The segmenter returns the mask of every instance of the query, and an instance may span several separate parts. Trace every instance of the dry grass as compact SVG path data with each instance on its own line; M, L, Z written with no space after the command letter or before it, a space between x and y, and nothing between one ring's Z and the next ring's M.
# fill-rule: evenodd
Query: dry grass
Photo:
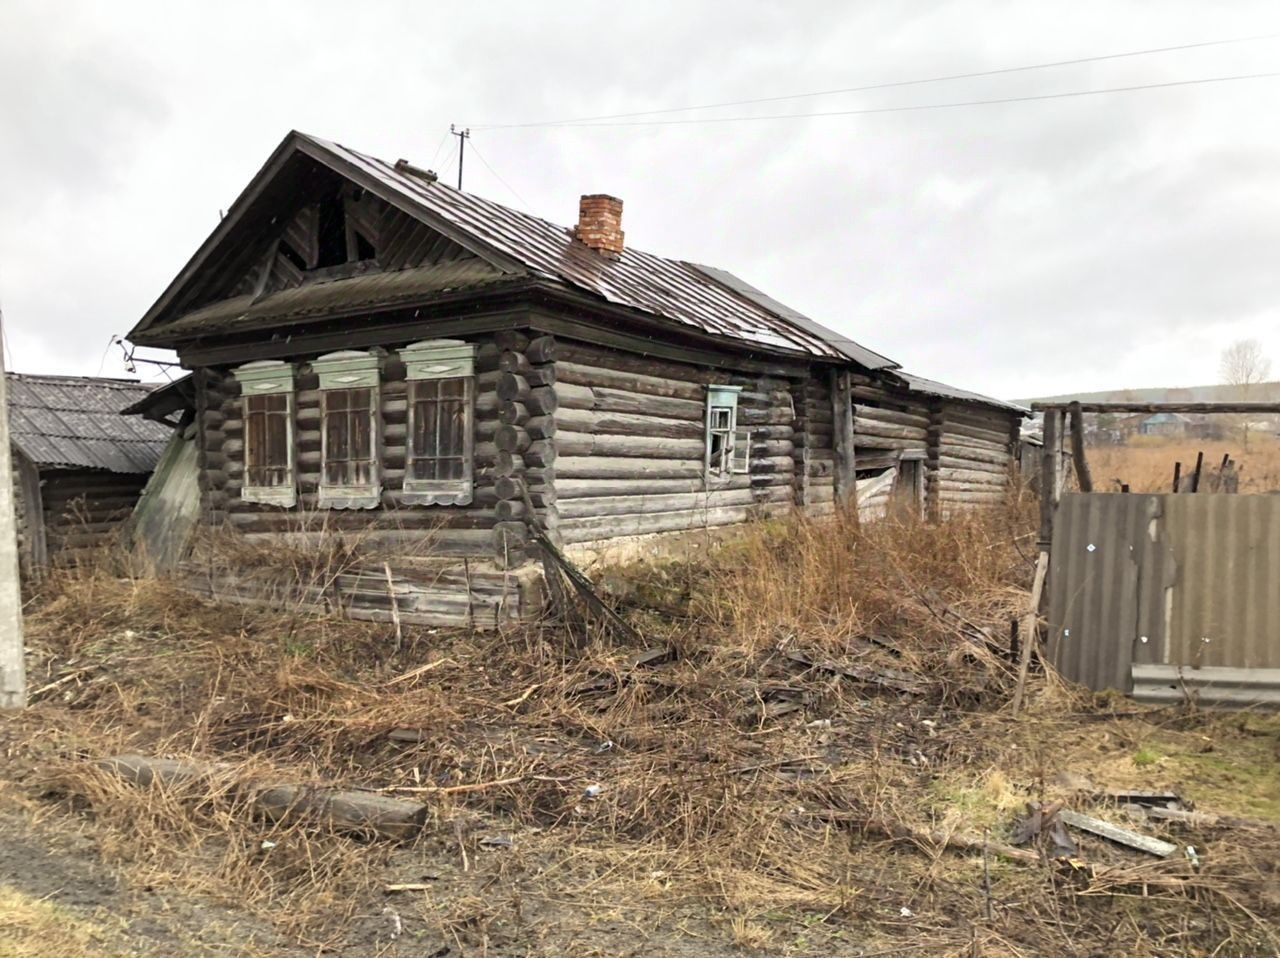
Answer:
M934 839L956 831L1005 837L1014 813L1029 799L1069 798L1078 809L1094 803L1058 773L1096 774L1101 785L1197 788L1181 763L1211 740L1220 759L1275 740L1280 728L1094 701L1036 674L1025 721L1007 718L1013 670L1002 648L1030 573L1030 515L1016 509L936 525L789 520L759 525L711 559L613 571L625 611L667 658L633 666L640 653L593 632L570 637L553 621L491 636L411 628L398 655L385 626L203 602L170 584L86 568L50 582L31 607L35 707L1 727L19 780L31 792L92 813L101 853L140 882L161 883L239 903L312 947L340 942L360 916L380 913L382 882L431 879L432 892L392 900L408 927L463 952L614 954L635 935L668 935L671 953L719 954L726 949L800 955L900 949L943 955L1113 954L1255 955L1280 947L1267 922L1280 914L1275 836L1179 835L1200 847L1206 868L1136 860L1099 842L1087 845L1093 872L991 859L988 893L981 855L944 852ZM424 796L431 822L417 847L404 852L307 827L257 822L242 802L244 782L334 782ZM228 762L226 773L198 790L133 790L88 767L84 759L128 751ZM1252 785L1280 789L1280 778L1262 768ZM499 782L467 792L406 791ZM493 836L510 836L514 847L487 851ZM1154 765L1133 760L1143 748L1160 755Z
M1204 452L1204 470L1218 470L1226 454L1238 463L1241 493L1262 493L1280 491L1280 443L1271 437L1254 434L1246 450L1240 439L1222 440L1173 439L1161 437L1133 437L1128 445L1091 447L1086 451L1095 486L1099 491L1117 491L1120 483L1128 483L1134 492L1166 492L1171 490L1175 463L1181 462L1183 475L1194 469L1198 453Z

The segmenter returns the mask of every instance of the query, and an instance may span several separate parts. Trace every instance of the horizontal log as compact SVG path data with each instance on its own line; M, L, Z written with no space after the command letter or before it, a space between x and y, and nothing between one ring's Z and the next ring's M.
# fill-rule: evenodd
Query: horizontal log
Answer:
M702 477L682 479L625 478L621 479L568 479L558 474L555 488L560 501L588 497L624 496L698 492L706 486ZM749 477L734 476L731 488L745 488L749 486Z
M556 364L556 374L557 388L563 383L609 388L648 395L679 398L705 404L706 387L696 382L666 378L642 373L622 371L589 365L582 365L574 361L561 359Z
M507 425L518 425L526 421L529 417L528 410L524 403L500 401L498 412L499 423Z
M856 418L854 424L854 431L855 443L863 436L924 441L926 437L926 428L922 426L910 426L879 421Z
M1003 464L983 462L965 459L960 459L944 455L935 460L928 460L931 466L936 465L940 470L955 469L973 472L985 473L997 476L1003 476L1007 474L1010 467L1007 462Z
M503 372L515 373L524 376L531 368L531 363L524 353L508 350L501 353L498 362L498 369Z
M567 408L561 410L556 418L558 428L593 435L627 435L681 439L703 439L705 429L701 421L680 420L654 416Z
M554 442L558 454L566 456L604 456L702 460L705 453L705 442L703 438L692 439L653 438L644 436L594 435L560 428L557 432Z
M494 434L494 444L498 452L521 453L531 444L530 434L520 426L504 424L498 427Z
M715 507L707 510L562 519L559 533L565 543L576 543L628 536L692 530L745 522L757 515L778 514L789 510L787 502L760 505Z
M984 482L994 474L989 472L970 469L948 468L939 468L933 473L936 478L943 483L944 489L946 483L950 481L965 482Z
M656 395L612 387L588 385L566 382L561 378L554 387L561 406L567 409L581 409L605 412L633 413L702 422L705 416L705 395L696 400L667 396Z
M702 460L668 459L646 459L600 456L573 456L559 455L555 466L557 478L586 479L653 478L657 479L682 478L701 478L705 469Z
M423 803L361 791L353 791L317 786L287 784L258 789L247 786L238 787L254 808L271 820L282 822L304 821L341 831L368 834L395 841L411 841L420 834L429 812ZM138 755L123 755L96 761L95 767L135 786L177 789L194 786L229 774L233 767L224 763L210 764L151 758ZM198 800L203 788L192 798Z
M504 372L499 374L497 382L497 394L499 399L503 401L515 401L524 402L528 399L531 387L524 376L513 373Z
M636 494L566 499L557 504L562 520L585 517L632 515L655 513L698 512L723 506L749 505L755 501L754 494L750 488L720 490L715 489L698 492L650 495Z
M929 423L929 416L927 410L911 411L906 412L897 410L858 404L854 404L855 424L866 422L877 422L926 429Z

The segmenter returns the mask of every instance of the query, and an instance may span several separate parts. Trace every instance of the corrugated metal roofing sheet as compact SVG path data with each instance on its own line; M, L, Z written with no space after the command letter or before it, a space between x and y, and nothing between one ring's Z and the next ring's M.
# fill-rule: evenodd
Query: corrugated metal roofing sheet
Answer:
M958 388L900 370L895 373L906 382L911 390L934 396L965 402L970 402L999 407L1024 414L1029 414L1029 408Z
M396 169L393 165L335 143L300 134L300 138L314 148L383 183L420 210L443 221L545 278L556 279L598 295L612 303L639 309L717 335L776 350L784 350L833 359L849 358L840 345L828 339L829 333L808 320L808 328L794 321L794 310L786 317L731 290L689 263L663 258L628 246L616 261L602 256L574 239L570 229L436 182Z
M164 425L121 415L121 409L145 397L152 387L137 382L87 377L43 376L7 373L11 442L37 466L61 468L97 468L124 474L148 473L153 469L172 431Z

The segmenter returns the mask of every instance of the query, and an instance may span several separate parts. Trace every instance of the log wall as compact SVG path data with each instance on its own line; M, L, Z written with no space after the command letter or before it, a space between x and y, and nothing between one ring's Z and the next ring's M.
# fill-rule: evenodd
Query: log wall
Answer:
M997 505L1007 498L1014 473L1016 448L1014 439L1019 419L1014 413L967 404L942 402L938 405L935 415L936 446L930 450L929 464L938 515L944 516L965 508Z
M738 523L759 515L788 511L796 500L795 464L804 457L795 441L796 385L781 376L741 373L657 360L567 340L558 343L554 388L556 403L553 437L555 510L559 539L567 545L635 535L673 532ZM752 431L750 472L708 485L704 475L706 386L714 384L739 385L738 426ZM828 404L826 422L828 502L830 482L830 409Z
M108 543L131 514L148 477L144 474L117 474L105 470L85 469L63 470L45 469L40 474L46 545L49 563L56 564L72 563L88 551Z
M244 432L240 388L230 368L209 368L198 371L197 409L202 508L205 523L215 526L227 524L255 540L286 534L317 539L337 531L377 548L414 554L492 558L494 551L494 528L498 520L495 466L498 460L500 348L490 336L477 344L475 396L475 444L473 502L466 506L421 506L405 504L403 492L407 435L407 387L405 366L392 351L384 361L380 388L382 491L380 507L372 510L317 509L321 462L320 394L318 377L307 364L311 356L295 360L294 433L299 503L291 509L244 501L240 496L244 478Z
M796 411L802 414L806 459L803 483L805 490L804 498L800 500L806 513L812 516L830 515L835 512L835 482L834 415L830 385L825 375L816 372L797 387L797 392L804 402L802 408Z

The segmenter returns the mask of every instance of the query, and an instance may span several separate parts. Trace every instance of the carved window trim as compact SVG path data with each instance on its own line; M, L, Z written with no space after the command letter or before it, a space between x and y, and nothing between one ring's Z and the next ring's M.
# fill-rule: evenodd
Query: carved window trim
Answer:
M380 374L380 359L375 353L346 350L320 356L310 364L319 379L320 394L321 462L317 504L319 508L340 509L373 509L381 505L382 469ZM360 423L355 420L362 412L367 418L367 433L363 436L368 445L368 454L357 459L348 455L340 460L333 442L338 432L346 433L342 440L348 450L360 437ZM330 478L330 466L339 462L350 463L365 461L368 465L368 481L356 482L348 478L336 481ZM356 394L367 391L367 409L350 410L350 402L364 398ZM343 394L344 404L338 409L337 394Z
M404 501L410 505L469 505L473 499L474 476L475 388L475 345L461 340L434 340L417 342L404 347L399 353L406 367L407 391L407 423L405 476L403 484ZM440 456L439 425L447 407L455 407L454 415L461 415L461 422L454 434L460 433L460 445L456 455ZM459 459L460 475L448 478L415 478L419 465L429 461L438 462ZM433 416L435 449L430 450L418 446L426 441L427 416ZM441 395L446 382L459 382L461 395L445 397Z
M262 360L242 365L232 371L242 391L243 475L240 495L241 500L291 509L297 502L297 469L294 436L294 366L282 361ZM284 422L285 464L263 466L262 461L270 458L269 417L282 417ZM260 468L284 469L283 481L274 485L254 482L254 472ZM254 410L254 398L283 396L285 409L281 410ZM261 431L254 428L253 420L262 415L264 422ZM269 447L259 450L256 436Z

